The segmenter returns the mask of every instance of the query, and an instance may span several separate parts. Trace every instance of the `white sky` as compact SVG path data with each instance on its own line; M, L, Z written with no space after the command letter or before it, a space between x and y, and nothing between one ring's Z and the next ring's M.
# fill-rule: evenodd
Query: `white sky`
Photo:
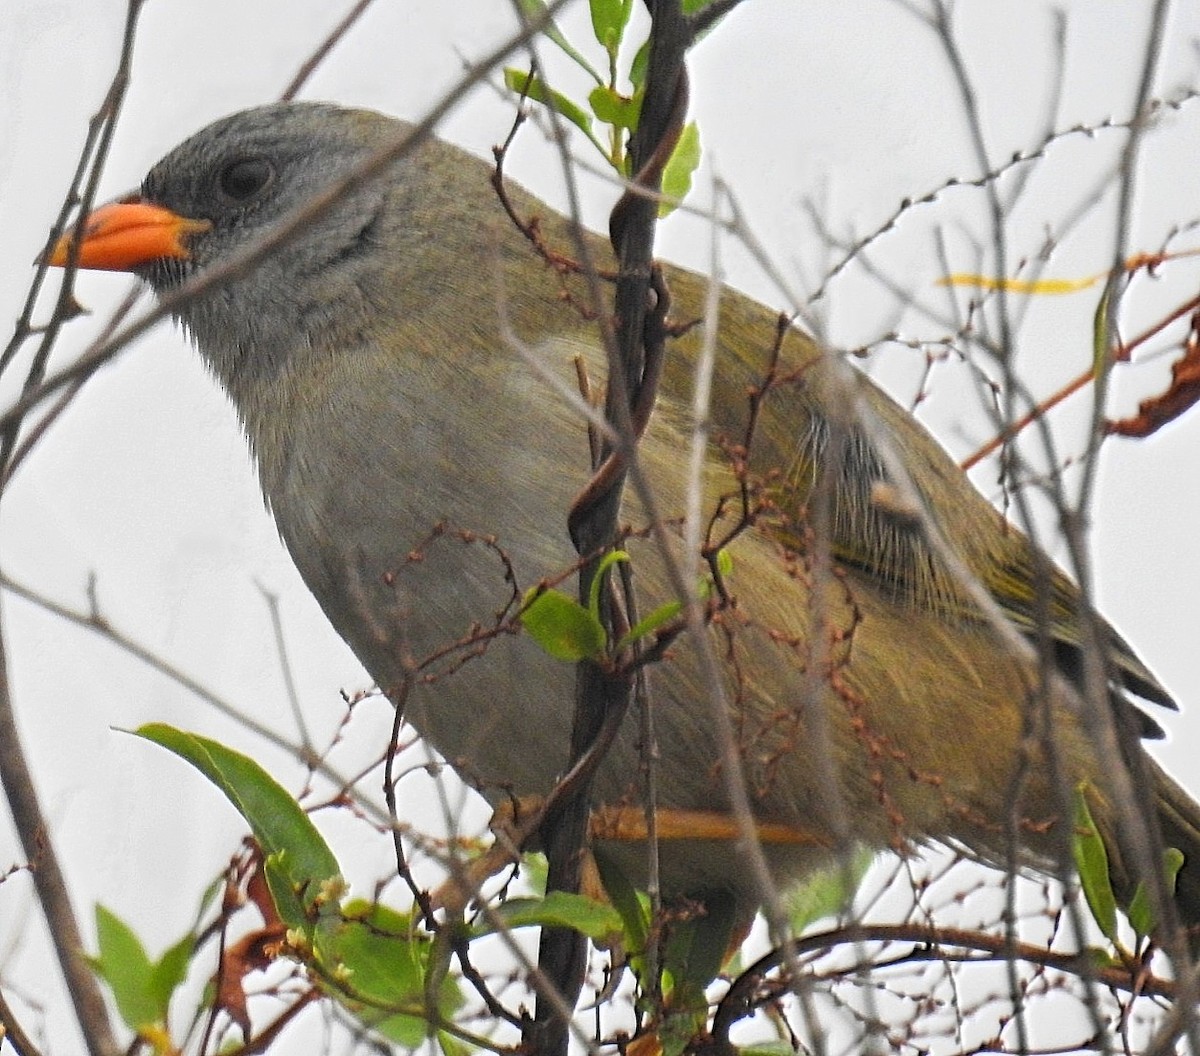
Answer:
M364 687L367 680L299 583L264 511L233 415L177 332L163 325L100 374L39 447L4 498L0 566L63 603L83 605L86 577L95 572L103 612L121 628L269 723L287 729L289 720L261 585L279 595L301 701L322 742L341 713L337 691ZM823 262L802 215L802 199L817 196L838 233L870 231L894 212L900 200L977 173L945 62L930 34L888 0L751 0L696 51L692 65L692 114L700 123L707 167L734 186L754 232L798 291ZM287 762L112 647L10 598L4 601L5 634L22 730L85 925L97 899L134 921L154 951L188 926L201 884L229 855L242 827L206 782L157 749L114 731L156 719L211 734L250 751L286 780ZM1193 738L1200 734L1200 572L1191 520L1200 504L1200 476L1194 470L1200 419L1195 414L1147 443L1118 442L1106 449L1092 550L1103 610L1181 700L1183 716L1166 718L1171 740L1154 752L1198 794ZM0 328L7 332L20 309L32 268L114 64L125 7L119 0L14 0L0 16L0 219ZM135 186L153 160L213 117L275 97L345 7L311 0L160 0L144 10L128 100L101 191L102 200ZM461 56L480 56L509 31L511 16L504 0L380 0L303 93L416 117L458 76ZM1036 144L1052 74L1050 5L1039 2L960 2L965 55L978 86L993 161ZM1127 115L1145 38L1146 0L1077 0L1071 11L1060 127ZM1171 229L1199 217L1200 118L1193 103L1151 134L1143 164L1132 249L1155 249ZM921 300L944 305L929 231L945 223L959 271L975 267L964 230L983 232L979 196L951 191L878 244L871 257ZM1112 161L1118 135L1060 143L1037 171L1021 213L1012 257L1037 252L1045 225L1059 222ZM1035 303L1020 343L1025 378L1042 393L1086 367L1094 293ZM852 346L895 326L907 336L937 337L938 326L898 312L877 283L853 268L834 285L825 309L832 340ZM42 941L24 877L0 886L0 975L19 984L35 979ZM482 155L508 131L507 104L485 86L454 112L442 133ZM988 433L957 387L934 374L928 418L960 455ZM1111 250L1111 211L1101 211L1068 240L1047 273L1075 278L1105 269ZM1172 20L1158 94L1195 82L1200 5L1178 3ZM1130 332L1195 292L1197 265L1184 261L1135 289ZM530 130L510 164L511 173L553 202L562 202L555 166ZM675 220L662 232L662 254L705 270L708 233L699 221ZM918 357L891 346L876 358L883 377L902 399L911 399ZM735 246L724 257L731 282L781 307L781 296ZM128 287L122 277L83 275L77 289L99 320ZM1166 360L1117 386L1122 414L1160 385ZM55 987L39 986L56 1052L75 1048ZM94 322L71 326L58 347L61 365L86 345ZM6 822L0 824L0 872L22 857ZM589 197L588 220L602 225L611 194L598 182ZM573 40L589 39L579 4L563 22ZM357 734L368 742L388 718L379 705ZM1081 446L1068 414L1061 439L1067 453ZM364 877L386 869L383 861L363 863ZM1177 245L1200 245L1200 232Z

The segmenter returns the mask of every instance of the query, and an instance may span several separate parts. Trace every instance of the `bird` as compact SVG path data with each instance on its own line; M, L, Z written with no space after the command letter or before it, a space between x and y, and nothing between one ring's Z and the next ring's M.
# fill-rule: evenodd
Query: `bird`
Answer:
M835 860L847 843L905 853L940 843L989 864L1059 870L1074 832L1070 793L1081 794L1108 846L1115 884L1128 895L1140 874L1120 838L1112 760L1088 732L1083 711L1086 604L1077 585L982 495L928 430L865 376L778 313L727 287L720 292L702 494L704 542L723 541L729 570L707 586L707 640L720 664L723 694L715 706L699 642L684 634L664 639L647 666L657 809L685 820L732 814L714 706L726 709L751 810L772 880L783 885ZM578 407L579 370L602 385L606 362L584 275L564 265L582 237L601 270L615 266L609 245L508 180L502 204L488 163L432 136L339 196L281 247L171 310L236 410L280 537L330 622L419 734L492 805L549 794L569 764L576 671L521 629L525 598L578 572L567 513L593 473L587 424ZM245 251L293 212L411 131L396 117L327 103L293 102L257 106L218 120L165 154L134 194L97 210L52 250L50 263L137 273L161 297ZM620 539L642 613L672 602L670 555L683 556L692 391L710 280L681 266L661 266L676 326L667 346L657 404L636 454L658 514L632 494L622 506ZM744 917L765 897L736 832L696 826L659 843L660 884L666 896L731 897ZM1175 901L1184 923L1200 923L1200 805L1139 749L1135 772L1149 782L1163 842L1184 852ZM1112 718L1135 738L1163 734L1144 706L1177 704L1119 633L1099 619ZM595 774L590 796L595 809L643 808L647 795L645 727L631 711ZM596 841L638 883L648 877L644 840L611 838ZM964 568L1032 650L1016 649L959 572Z

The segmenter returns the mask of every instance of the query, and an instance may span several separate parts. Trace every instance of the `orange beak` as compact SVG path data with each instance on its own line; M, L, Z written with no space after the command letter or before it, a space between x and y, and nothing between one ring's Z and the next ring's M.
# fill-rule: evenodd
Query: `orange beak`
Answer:
M78 267L90 270L129 271L162 258L188 259L190 255L185 243L186 236L211 229L211 222L183 217L166 208L135 199L117 201L98 208L87 217L79 250ZM69 232L61 238L50 253L47 263L59 267L66 266L73 240Z

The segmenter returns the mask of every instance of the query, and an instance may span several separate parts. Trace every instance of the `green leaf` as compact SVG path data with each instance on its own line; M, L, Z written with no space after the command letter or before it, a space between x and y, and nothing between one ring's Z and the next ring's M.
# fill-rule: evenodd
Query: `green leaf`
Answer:
M690 919L671 923L668 938L663 951L663 966L675 982L670 998L671 1004L675 1008L692 1007L707 1008L703 991L716 978L729 945L736 919L734 897L710 892L705 901L705 914Z
M619 550L613 550L603 555L597 565L596 570L590 583L588 608L592 615L599 621L600 599L600 593L603 586L605 576L612 567L621 562L627 562L631 560L627 552Z
M360 899L347 902L339 914L324 913L314 933L313 957L322 970L319 977L322 988L349 1009L364 1023L383 1036L409 1048L419 1047L432 1032L430 1012L436 1012L435 1020L447 1021L462 1004L462 995L454 981L445 977L436 992L437 1009L427 1010L425 981L433 945L429 937L416 931L410 916L379 904Z
M664 170L662 180L662 193L676 202L664 201L659 206L659 218L669 215L691 190L692 177L700 162L701 150L698 127L694 121L686 125Z
M1153 910L1148 890L1143 882L1139 882L1130 901L1127 912L1130 923L1139 939L1150 936L1156 929L1158 923ZM1168 892L1174 893L1178 874L1184 862L1184 854L1172 846L1164 849L1163 864L1164 881Z
M474 1051L468 1044L446 1031L438 1031L437 1040L444 1056L470 1056Z
M678 601L671 601L664 604L641 619L620 639L617 646L619 650L655 632L664 625L679 616L683 608L682 603Z
M606 86L601 86L593 89L588 96L588 101L598 120L605 124L632 131L636 129L643 97L640 93L631 98L621 94L614 89Z
M340 873L336 858L306 813L299 806L294 797L252 759L209 739L158 723L143 725L135 733L164 747L191 763L221 790L248 823L263 852L266 863L266 876L282 920L288 927L311 931L310 910L328 896Z
M792 1044L781 1039L753 1043L738 1049L739 1056L795 1056L795 1049Z
M1173 894L1176 890L1178 875L1186 859L1182 851L1174 847L1167 847L1164 851L1164 877L1168 891Z
M581 933L596 942L606 942L623 931L621 917L613 907L582 895L555 890L543 899L526 898L512 899L497 907L497 913L501 921L510 928L535 926L566 927ZM484 933L494 930L489 926Z
M661 1048L661 1056L680 1056L688 1050L704 1029L707 1021L707 1007L690 1007L685 1009L668 1011L658 1031L658 1035Z
M615 58L632 10L632 0L590 0L590 11L593 30L596 40Z
M591 116L583 109L563 94L551 89L539 78L526 71L507 66L502 73L506 87L520 95L553 109L582 131L592 144L607 158L606 150L593 133Z
M522 855L520 866L521 875L528 887L539 896L545 894L548 878L548 860L542 852L528 852Z
M1075 790L1075 821L1073 841L1073 853L1081 887L1090 910L1102 933L1111 941L1117 942L1117 928L1116 901L1110 881L1106 848L1092 817L1086 801L1086 783L1081 783Z
M226 885L226 878L222 875L218 875L211 881L202 894L194 916L192 929L193 933L201 930L208 911L224 893Z
M312 925L306 906L312 904L306 893L312 889L307 881L297 879L293 876L291 856L284 850L263 857L263 873L272 901L281 920L290 928L298 929L310 937Z
M1103 379L1109 369L1110 361L1110 352L1108 336L1108 310L1111 297L1111 284L1106 283L1094 313L1093 320L1093 371L1097 380Z
M617 642L618 651L637 641L654 633L666 624L677 618L683 610L683 603L677 600L665 603L642 618ZM716 561L718 571L724 578L732 573L733 561L727 550L723 548L717 552ZM701 579L697 587L697 596L702 601L706 600L712 592L713 584L709 579Z
M645 82L648 69L650 42L648 38L638 49L630 66L628 78L635 95L641 94L645 86Z
M152 966L148 989L150 996L160 1005L165 1019L172 995L185 979L196 945L196 936L190 932L165 951L156 963Z
M839 916L850 905L875 857L874 852L861 846L846 856L845 860L836 860L809 875L804 881L785 892L784 903L794 935L802 935L813 923L826 918Z
M1157 923L1156 918L1145 884L1138 882L1128 908L1127 913L1130 924L1139 940L1153 933Z
M662 953L663 987L667 1011L659 1031L663 1056L680 1056L706 1024L708 1009L706 989L719 972L730 942L736 917L734 898L710 893L705 902L705 914L690 919L670 922Z
M105 907L98 904L94 910L99 952L97 956L90 959L94 969L111 989L118 1010L124 1022L138 1034L156 1025L166 1023L167 1005L157 999L152 979L154 968L142 944L132 929Z
M731 575L733 571L734 563L732 555L727 548L722 548L717 551L716 560L717 571L723 578Z
M542 33L598 83L602 83L603 79L582 54L572 46L554 21L550 20ZM517 0L527 18L531 20L542 18L548 9L544 0Z
M1108 950L1088 945L1084 952L1093 965L1100 970L1121 967L1123 963L1121 959Z
M596 616L578 602L561 591L551 590L536 593L538 588L531 588L520 616L522 625L540 647L554 659L572 662L602 656L606 642L606 635L602 625Z
M605 894L621 918L626 949L635 956L639 955L645 950L649 935L651 919L649 899L635 888L626 874L601 844L593 848L593 855Z
M102 905L97 905L95 911L99 951L98 956L89 959L97 973L109 986L124 1022L141 1035L153 1030L165 1032L172 997L186 975L197 941L191 931L166 950L157 962L151 962L145 949L132 929Z

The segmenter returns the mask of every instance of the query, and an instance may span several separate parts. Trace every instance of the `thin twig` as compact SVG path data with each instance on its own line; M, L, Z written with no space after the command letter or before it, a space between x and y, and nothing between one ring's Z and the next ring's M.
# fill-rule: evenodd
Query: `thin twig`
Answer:
M314 744L301 706L287 647L287 643L280 612L278 595L259 583L258 589L267 606L277 653L281 675L283 679L285 695L296 725L304 755L311 758L315 756Z
M92 1056L110 1056L119 1050L98 979L84 959L84 944L71 902L71 897L20 739L11 692L5 643L0 639L0 778L22 845L33 866L34 885L87 1049ZM100 108L92 120L87 144L79 162L70 198L79 185L93 137L98 141L82 196L85 210L93 202L129 82L137 23L144 0L129 0L116 72ZM26 397L40 387L53 343L64 321L76 312L71 283L77 251L73 251L54 311L31 362L22 387ZM21 427L21 415L7 417L0 440L0 464L5 481ZM27 300L27 313L31 312L47 266L43 260ZM21 323L0 364L7 365L23 339ZM60 410L69 400L60 402Z
M22 1026L2 990L0 990L0 1039L9 1042L18 1056L41 1056L41 1051Z
M351 9L303 63L280 97L281 101L289 101L295 98L315 71L367 10L374 0L357 0Z

